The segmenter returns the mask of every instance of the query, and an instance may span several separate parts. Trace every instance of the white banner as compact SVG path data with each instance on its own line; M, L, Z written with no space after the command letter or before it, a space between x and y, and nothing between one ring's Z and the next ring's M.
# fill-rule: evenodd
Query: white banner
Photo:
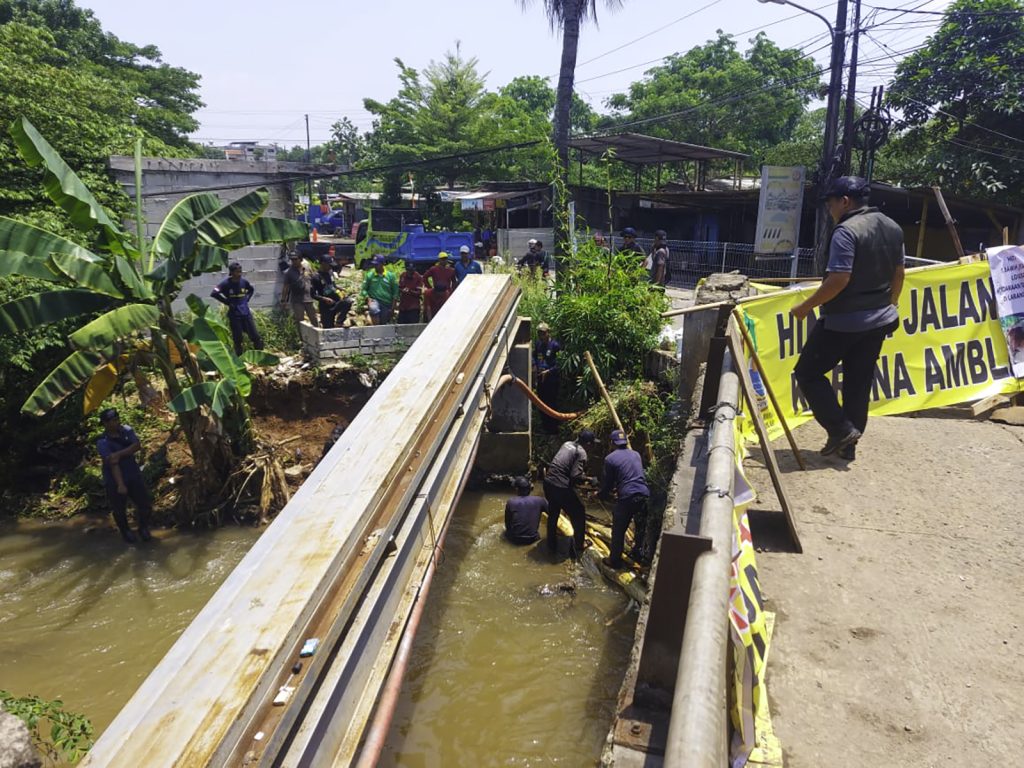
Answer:
M1024 379L1024 247L1019 246L988 249L988 255L997 308L1001 327L1006 338L1011 368L1014 378Z
M762 166L762 174L754 249L757 254L791 254L797 249L803 200L804 166L767 166Z

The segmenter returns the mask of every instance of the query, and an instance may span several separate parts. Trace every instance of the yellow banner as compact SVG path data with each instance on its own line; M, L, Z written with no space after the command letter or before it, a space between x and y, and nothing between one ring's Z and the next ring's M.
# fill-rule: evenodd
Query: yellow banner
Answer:
M1023 384L1011 376L1006 341L1000 327L988 261L967 264L954 264L908 270L899 304L900 326L885 340L877 366L870 404L871 415L897 414L969 402L1000 393L1024 392ZM750 332L770 384L791 428L811 418L792 371L816 318L814 314L799 322L788 310L814 292L815 288L776 292L740 305L741 313ZM763 393L763 385L749 360L759 406L772 439L782 434L782 428ZM838 389L841 381L841 366L832 373L832 382ZM744 435L752 436L752 423L744 418Z

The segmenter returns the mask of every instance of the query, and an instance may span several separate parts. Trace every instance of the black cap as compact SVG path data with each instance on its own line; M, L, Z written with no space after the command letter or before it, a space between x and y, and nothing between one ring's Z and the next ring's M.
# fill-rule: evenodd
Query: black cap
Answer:
M632 227L627 227L622 230L622 237L629 236L636 236L636 230Z
M528 491L532 488L532 484L529 479L523 476L519 476L514 479L513 484L516 490L521 491Z
M852 176L844 176L834 179L823 196L825 198L841 197L860 198L866 197L870 191L870 185L868 181L862 177Z
M118 417L118 411L114 408L108 408L103 410L99 415L100 422L104 424Z
M583 429L579 434L577 442L583 444L587 444L595 442L595 435L591 430L587 429Z

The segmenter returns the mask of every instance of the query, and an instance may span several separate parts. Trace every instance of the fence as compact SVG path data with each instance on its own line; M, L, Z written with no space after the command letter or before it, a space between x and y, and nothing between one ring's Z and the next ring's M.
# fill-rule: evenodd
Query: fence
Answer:
M764 256L755 254L751 243L737 243L705 241L668 240L670 270L669 285L681 288L694 288L699 280L711 274L736 270L752 278L781 277L790 277L791 260L789 256ZM814 274L814 250L810 248L800 248L798 254L797 276L809 276ZM653 238L637 237L636 244L647 254L653 249ZM622 241L620 237L609 238L615 248L621 247Z

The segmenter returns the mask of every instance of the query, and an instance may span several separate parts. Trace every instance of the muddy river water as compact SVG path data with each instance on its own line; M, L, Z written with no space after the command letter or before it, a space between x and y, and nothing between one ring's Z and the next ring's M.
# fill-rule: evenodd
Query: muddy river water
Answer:
M504 495L469 493L464 497L449 529L444 556L432 586L381 765L414 768L480 765L594 765L600 754L632 642L634 614L605 626L627 604L624 595L573 570L567 563L552 563L537 547L512 547L501 538ZM64 700L66 708L89 715L100 733L260 534L256 529L231 527L199 535L171 535L148 547L127 548L116 535L101 531L86 534L80 526L24 524L0 528L0 689ZM576 593L541 596L539 587L575 580Z

